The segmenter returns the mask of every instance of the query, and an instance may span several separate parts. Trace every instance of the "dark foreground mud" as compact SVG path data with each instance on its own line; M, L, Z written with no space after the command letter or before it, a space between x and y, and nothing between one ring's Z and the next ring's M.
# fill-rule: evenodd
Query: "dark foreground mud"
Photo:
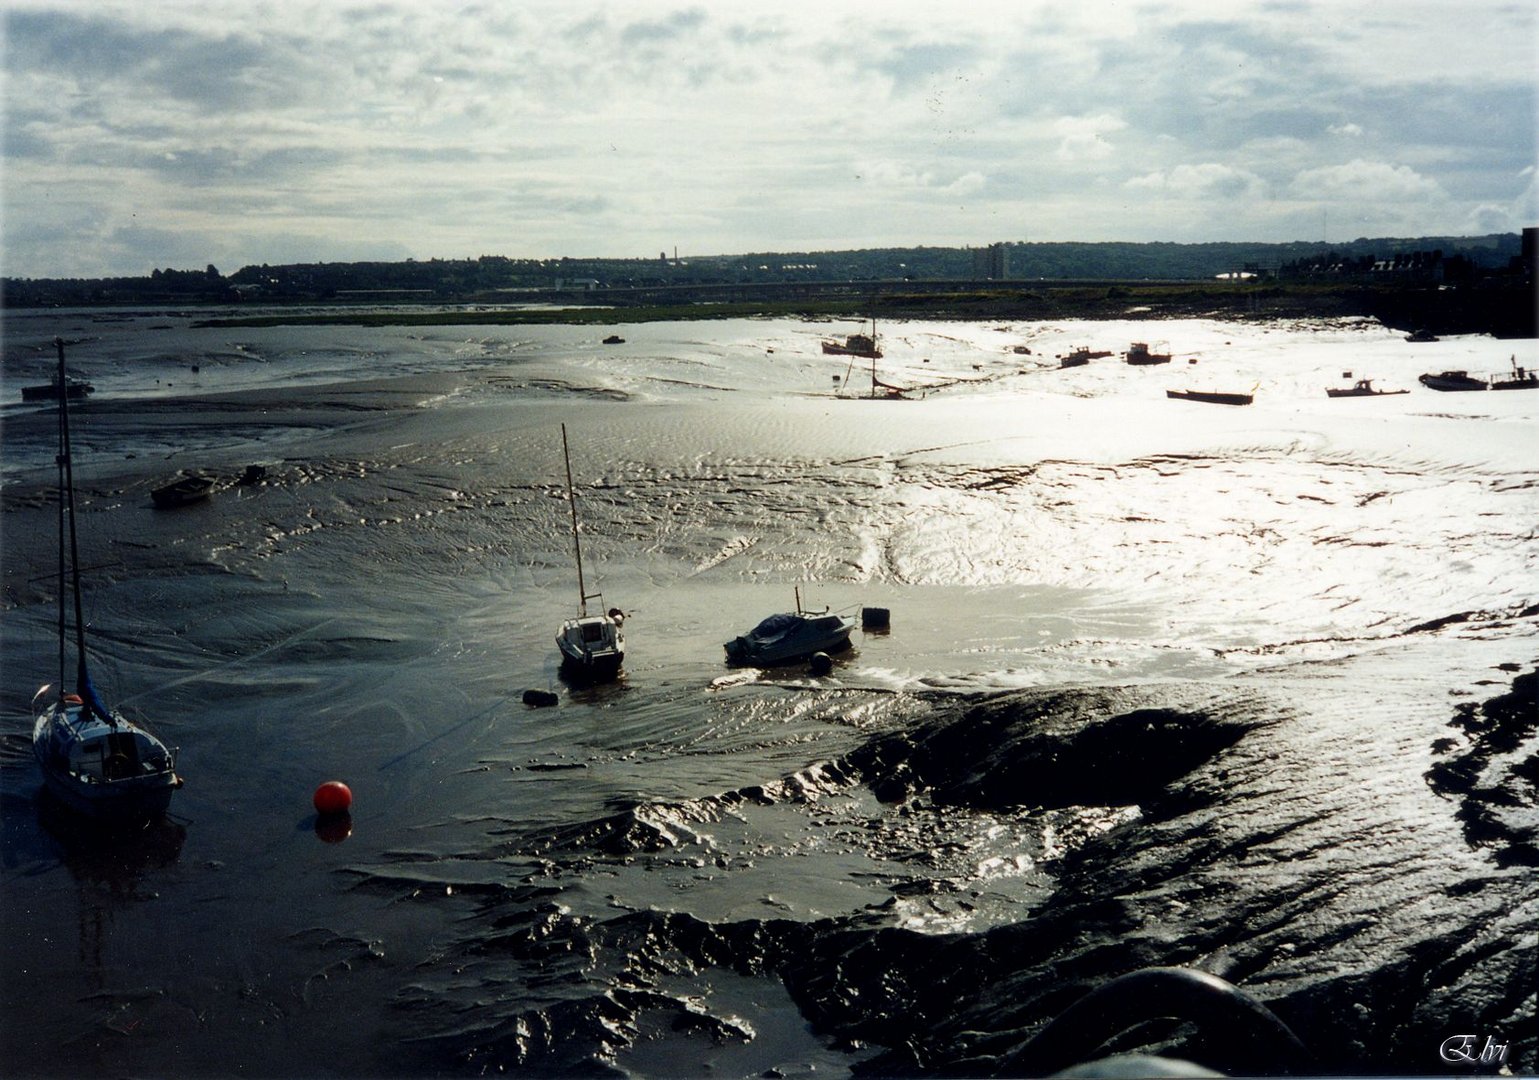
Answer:
M700 840L753 806L814 805L866 790L878 798L869 830L904 837L913 877L890 883L895 899L838 917L709 920L684 911L647 910L604 920L573 916L551 885L489 890L474 921L483 928L443 961L475 969L491 960L538 972L549 1005L512 1014L474 1008L453 1034L431 1037L432 1052L478 1070L576 1074L608 1069L647 1042L732 1045L764 1038L753 1021L691 992L732 977L781 982L815 1034L863 1075L1038 1075L1113 1052L1165 1053L1238 1074L1447 1074L1439 1045L1466 1032L1494 1036L1510 1068L1533 1070L1536 900L1532 884L1503 869L1523 847L1477 844L1439 854L1454 829L1389 819L1371 806L1391 793L1357 785L1339 760L1325 763L1341 780L1335 799L1300 798L1320 777L1296 774L1285 732L1305 719L1262 692L1178 686L1015 694L968 706L941 707L933 718L871 739L850 753L785 781L684 804L629 807L557 840L540 877L559 877L561 864L639 866L666 876L691 863L729 865L736 856ZM1070 836L1040 858L1052 884L1030 915L977 932L937 933L911 929L892 918L901 896L967 909L990 899L948 873L946 847L957 817L983 813L1039 819L1054 807L1137 809ZM1249 991L1299 1037L1306 1054L1292 1055L1273 1040L1237 1038L1231 1025L1140 1022L1107 1043L1046 1052L1031 1039L1087 992L1133 970L1174 965L1215 973ZM1515 680L1513 692L1458 711L1458 725L1483 720L1476 746L1514 746L1533 735L1532 673ZM1461 802L1460 819L1484 796L1444 776L1433 784ZM443 1005L422 986L402 1004L434 1015ZM806 1073L805 1057L777 1064L767 1075ZM1532 751L1514 770L1533 769Z
M1457 815L1472 846L1488 850L1499 866L1539 867L1539 748L1535 748L1539 724L1539 673L1531 672L1514 678L1510 692L1481 703L1464 703L1451 723L1464 739L1441 739L1434 749L1449 755L1430 770L1427 777L1434 790L1458 802Z
M1120 350L1149 328L1133 317L1106 324L884 322L881 379L922 389L902 403L866 399L861 374L818 345L845 327L792 319L636 325L614 346L586 327L206 331L140 323L55 326L99 394L79 415L76 472L97 685L175 746L188 781L163 828L106 850L51 820L30 749L30 693L57 676L55 426L33 406L7 408L0 459L6 726L0 747L5 948L0 1057L7 1076L613 1075L628 1076L1026 1075L1114 1049L1163 1049L1246 1074L1299 1066L1287 1048L1146 1021L1111 1045L1083 1030L1051 1052L1035 1039L1085 993L1155 966L1221 975L1277 1013L1324 1075L1535 1072L1534 738L1537 394L1439 395L1416 382L1429 369L1506 370L1510 346L1472 337L1417 346L1378 325L1161 322L1182 362L1154 372L1115 359L1062 370L1056 357L1081 344ZM562 684L551 634L577 600L559 422L569 427L588 579L628 614L626 677L602 688ZM720 642L801 600L843 611L879 604L890 626L857 634L830 672L727 670ZM184 468L233 481L199 506L156 511L150 490ZM1201 385L1261 388L1251 410L1172 405L1163 390L1201 376ZM356 795L348 828L318 828L311 793L335 777ZM1347 369L1411 392L1366 402L1327 398Z

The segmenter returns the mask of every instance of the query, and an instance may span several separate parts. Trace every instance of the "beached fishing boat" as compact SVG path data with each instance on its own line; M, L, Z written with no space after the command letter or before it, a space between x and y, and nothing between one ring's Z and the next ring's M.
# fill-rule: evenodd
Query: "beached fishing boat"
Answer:
M623 666L625 646L622 628L624 616L618 608L599 614L588 614L588 601L597 599L602 610L602 593L586 593L575 498L566 428L562 423L563 450L579 595L578 616L563 622L555 638L562 657L562 668L567 675L589 681L603 681L615 678Z
M859 333L848 335L842 343L835 341L823 341L820 346L825 354L854 356L873 359L882 357L876 330L876 322L873 317L870 335Z
M1251 394L1182 390L1167 390L1166 394L1168 398L1237 406L1250 405L1253 401L1253 395Z
M1513 355L1511 362L1512 367L1510 374L1493 378L1489 384L1491 390L1511 390L1539 388L1539 373L1517 365Z
M1060 368L1069 368L1088 364L1089 360L1111 356L1112 352L1108 350L1092 350L1087 347L1076 347L1060 359Z
M154 505L160 509L172 509L188 505L207 498L215 491L215 480L203 474L187 473L168 483L152 490L151 495Z
M1419 376L1418 381L1423 385L1434 390L1448 392L1471 391L1482 391L1489 388L1485 380L1471 376L1464 370L1450 370L1435 374L1428 373Z
M849 647L849 637L855 626L855 620L828 611L810 612L802 609L799 588L796 595L796 611L768 616L746 634L737 636L724 644L727 662L733 665L775 665L807 658L816 653L834 653Z
M173 751L142 726L134 724L104 704L89 675L78 551L67 398L59 402L59 600L58 625L60 676L57 684L44 685L33 697L33 747L47 790L71 810L109 824L134 825L163 816L182 780L175 771ZM65 595L72 597L75 661L73 690L68 689L69 609ZM63 342L56 340L62 385L65 366Z
M1126 363L1133 365L1150 365L1170 363L1173 355L1169 353L1152 352L1148 344L1143 342L1133 342L1125 355Z
M1359 379L1349 388L1327 388L1326 392L1329 397L1335 398L1346 397L1387 396L1407 394L1409 390L1382 390L1374 388L1370 379Z

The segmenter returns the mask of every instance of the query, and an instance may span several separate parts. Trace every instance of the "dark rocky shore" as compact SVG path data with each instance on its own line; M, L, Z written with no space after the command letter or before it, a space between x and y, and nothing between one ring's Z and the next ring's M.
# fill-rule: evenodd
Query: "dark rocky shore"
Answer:
M1501 1040L1503 1059L1460 1070L1468 1074L1531 1073L1539 1062L1533 988L1539 980L1533 938L1539 901L1529 881L1506 868L1531 858L1535 835L1534 756L1521 750L1535 730L1535 672L1514 679L1511 692L1459 708L1449 723L1471 739L1427 776L1470 836L1464 855L1442 849L1448 833L1375 813L1367 789L1335 760L1307 775L1287 733L1311 713L1259 690L1191 686L1015 693L969 705L940 706L932 720L874 738L853 752L770 788L754 788L671 809L678 823L720 820L746 804L806 801L864 785L886 806L882 830L913 845L910 861L936 870L905 889L966 906L930 843L928 822L982 810L1037 814L1055 807L1138 806L1132 820L1073 839L1052 866L1053 892L1029 917L975 934L923 934L892 925L885 910L814 922L774 919L712 923L687 913L640 912L599 923L568 919L555 906L557 892L536 887L488 892L483 913L496 930L473 949L536 967L556 984L582 985L594 956L627 957L606 995L570 997L538 1012L487 1017L433 1043L467 1066L565 1073L591 1069L594 1042L619 1050L658 1024L728 1042L754 1037L663 992L679 977L706 982L720 969L782 980L814 1031L852 1054L857 1076L1034 1076L1111 1054L1159 1054L1238 1075L1441 1075L1450 1072L1437 1047L1459 1033L1490 1033ZM1040 1040L1044 1027L1088 993L1132 971L1173 967L1215 974L1242 988L1277 1018L1238 1028L1234 1017L1186 1007L1169 993L1123 1002L1126 1022L1089 1023L1097 1045ZM626 810L555 840L545 856L597 851L620 864L663 856L679 842L656 832L656 808Z

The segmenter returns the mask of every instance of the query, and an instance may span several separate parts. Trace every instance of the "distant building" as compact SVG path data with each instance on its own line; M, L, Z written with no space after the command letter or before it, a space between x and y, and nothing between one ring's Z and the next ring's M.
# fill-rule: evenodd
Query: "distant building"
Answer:
M1009 276L1007 244L995 243L983 248L977 248L972 250L972 267L974 280L1006 280Z
M1445 268L1442 250L1429 251L1416 251L1397 254L1390 258L1377 260L1373 265L1370 272L1371 277L1376 280L1407 282L1440 282L1444 279Z

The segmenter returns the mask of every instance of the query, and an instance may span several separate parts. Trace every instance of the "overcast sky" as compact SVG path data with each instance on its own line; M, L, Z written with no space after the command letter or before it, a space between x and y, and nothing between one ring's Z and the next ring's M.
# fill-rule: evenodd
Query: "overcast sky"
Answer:
M1177 0L669 2L379 0L362 4L301 0L0 1L4 13L3 274L24 277L146 274L155 268L236 270L245 264L502 255L648 257L921 245L979 245L999 240L1274 241L1504 232L1539 223L1535 173L1539 20L1533 0Z

